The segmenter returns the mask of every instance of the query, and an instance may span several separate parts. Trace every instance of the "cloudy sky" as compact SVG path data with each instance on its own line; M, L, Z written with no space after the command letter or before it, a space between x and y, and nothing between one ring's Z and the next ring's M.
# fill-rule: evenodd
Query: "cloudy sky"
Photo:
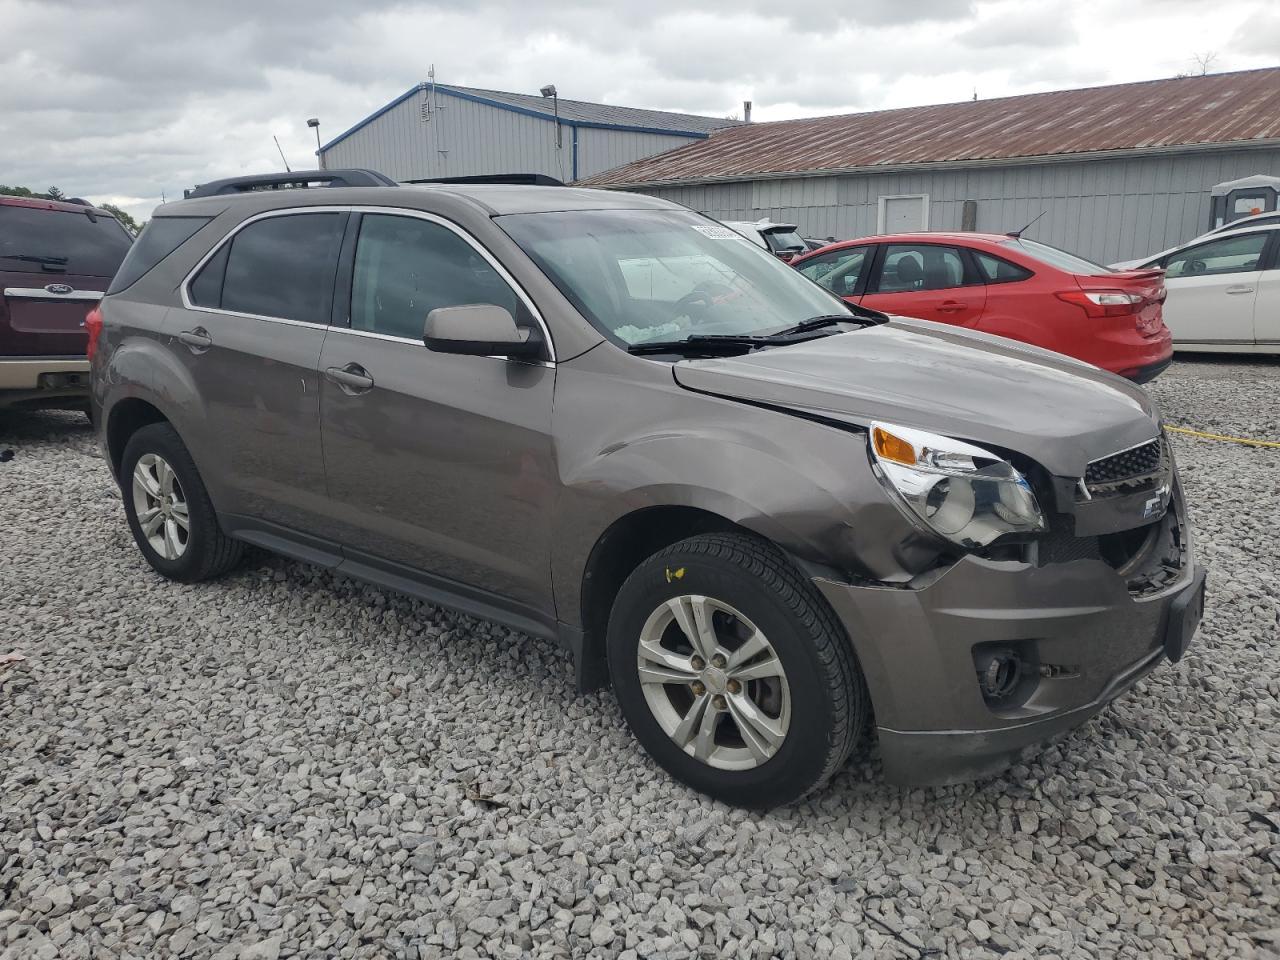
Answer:
M1194 56L1213 52L1212 72L1280 65L1280 5L1268 0L996 0L850 0L826 5L694 0L475 0L459 3L302 0L0 0L0 181L116 203L143 219L162 197L216 177L280 169L273 133L295 168L314 165L314 137L304 119L318 115L326 141L421 80L433 62L440 82L531 92L553 81L563 97L725 116L739 113L743 99L753 99L757 121L968 99L1157 78L1198 70Z

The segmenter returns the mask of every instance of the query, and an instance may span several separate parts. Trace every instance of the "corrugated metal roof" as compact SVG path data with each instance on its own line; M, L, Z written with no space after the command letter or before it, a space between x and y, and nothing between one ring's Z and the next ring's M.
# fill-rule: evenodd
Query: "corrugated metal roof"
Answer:
M560 98L558 104L559 114L562 120L614 126L636 127L704 133L741 123L735 120L672 112L619 106ZM553 116L553 100L539 96L437 83L437 90L450 91L496 101L549 117Z
M997 160L1124 150L1150 150L1190 145L1274 140L1280 138L1280 67L1241 72L1154 81L808 119L757 123L719 130L706 139L584 179L583 184L625 185L737 179L939 162Z
M711 131L742 123L735 120L672 112L609 105L561 98L559 102L560 117L564 122L604 128L684 135L704 139ZM554 118L554 107L550 99L539 96L436 83L436 91L492 105L499 108L550 119ZM419 83L320 147L322 153L413 96L422 94L430 85L426 83Z

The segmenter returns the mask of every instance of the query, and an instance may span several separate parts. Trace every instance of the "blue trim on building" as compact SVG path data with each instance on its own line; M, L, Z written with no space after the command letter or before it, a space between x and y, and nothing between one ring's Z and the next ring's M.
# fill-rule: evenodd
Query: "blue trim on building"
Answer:
M330 141L319 148L322 153L351 135L400 104L421 90L426 84L418 84L351 127Z
M576 182L578 179L578 129L576 124L570 124L572 140L571 182Z
M562 118L561 124L575 128L585 128L670 136L701 140L709 137L708 133L674 129L609 123L600 121L569 120ZM438 84L437 93L554 123L555 116L493 99L459 91ZM398 97L345 131L321 147L319 151L324 152L394 108L415 94L426 88L427 84L423 83L414 86ZM576 139L575 135L575 157L576 161Z

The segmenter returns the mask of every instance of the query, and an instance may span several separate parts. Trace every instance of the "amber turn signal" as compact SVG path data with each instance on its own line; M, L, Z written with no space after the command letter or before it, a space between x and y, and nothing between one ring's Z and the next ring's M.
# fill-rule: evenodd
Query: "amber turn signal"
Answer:
M917 461L914 446L907 441L894 435L881 427L877 426L873 428L873 446L876 453L880 458L910 466L916 465Z

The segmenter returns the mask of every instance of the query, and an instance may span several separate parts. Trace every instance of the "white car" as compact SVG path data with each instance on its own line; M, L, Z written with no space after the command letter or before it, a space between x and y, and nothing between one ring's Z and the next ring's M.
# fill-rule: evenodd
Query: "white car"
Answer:
M766 218L758 221L720 221L726 226L767 250L786 262L799 255L808 252L809 248L798 232L796 224L785 224L773 223Z
M1280 221L1269 224L1217 232L1185 244L1142 265L1164 267L1167 296L1163 309L1163 320L1172 333L1175 350L1262 353L1280 353Z
M1184 243L1144 257L1110 264L1111 269L1118 270L1138 269L1155 265L1159 261L1175 251L1211 238L1220 234L1257 226L1280 225L1280 210L1247 216L1219 226Z

